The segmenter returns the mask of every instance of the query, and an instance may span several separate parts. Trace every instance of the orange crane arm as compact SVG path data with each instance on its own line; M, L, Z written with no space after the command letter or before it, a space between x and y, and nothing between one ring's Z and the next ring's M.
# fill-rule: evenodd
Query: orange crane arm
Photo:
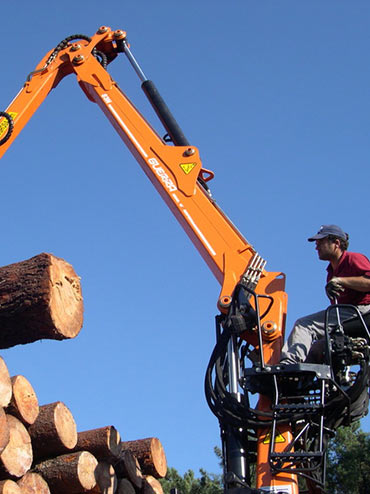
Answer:
M254 334L246 335L245 339L257 347L262 346L265 363L274 364L278 362L284 334L287 300L284 274L280 272L269 272L265 270L265 262L216 204L209 191L207 183L213 178L213 173L203 168L198 150L194 145L171 143L159 136L125 95L104 68L122 51L132 58L125 32L103 26L90 38L78 36L68 38L45 56L30 75L20 92L5 111L0 113L0 159L46 97L66 75L74 73L87 98L99 106L134 156L150 180L184 229L220 284L221 290L218 300L218 306L221 312L226 313L230 305L235 287L242 279L252 284L257 294L269 296L273 301L272 305L262 299L261 303L263 346ZM279 474L275 474L273 483L267 469L261 469L259 485L273 485L286 482L286 476L279 482ZM155 87L140 74L143 84L143 89L155 95ZM260 456L265 464L268 447L262 443ZM294 475L291 480L295 486Z
M6 110L13 120L13 130L6 142L0 146L0 159L51 90L57 86L63 77L74 72L80 85L89 99L98 104L137 160L140 165L187 233L222 287L218 305L221 310L228 307L235 286L240 280L254 259L256 275L261 278L259 284L261 293L274 293L280 300L275 300L277 324L282 331L285 301L283 273L269 273L263 269L264 263L255 250L220 209L208 192L199 182L199 177L203 177L203 183L213 178L213 173L203 169L198 151L195 146L174 146L164 142L136 109L94 55L94 51L102 53L106 56L109 62L117 55L117 42L119 36L126 35L121 31L113 31L102 26L90 41L83 40L73 44L69 43L57 52L52 50L44 57L30 76L20 92ZM3 117L0 123L0 142L9 129L7 120Z

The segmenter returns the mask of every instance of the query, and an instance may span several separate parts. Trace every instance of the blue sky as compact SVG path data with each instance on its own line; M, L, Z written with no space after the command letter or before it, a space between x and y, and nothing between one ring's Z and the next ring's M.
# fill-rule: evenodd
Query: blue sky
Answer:
M192 145L199 147L204 166L216 173L210 188L219 205L267 261L267 270L286 272L289 303L288 332L296 318L327 306L324 290L325 266L306 239L324 223L337 223L350 234L350 250L370 254L368 220L370 80L370 3L359 0L204 1L125 1L104 3L93 0L72 4L43 0L36 2L0 2L2 24L0 106L4 110L42 57L60 41L73 33L92 35L101 24L127 31L132 50L148 77L154 80ZM114 424L125 441L154 435L162 440L169 464L182 472L190 468L218 472L218 463L212 448L219 443L218 423L207 407L203 393L204 372L215 340L214 323L219 285L101 111L86 98L71 75L53 91L0 162L1 266L23 260L47 251L70 262L81 277L85 306L84 328L76 339L62 342L45 341L1 351L11 374L23 374L30 380L42 404L61 400L71 409L79 431ZM126 59L122 54L108 69L133 102L162 133ZM370 430L368 418L361 423L365 430Z

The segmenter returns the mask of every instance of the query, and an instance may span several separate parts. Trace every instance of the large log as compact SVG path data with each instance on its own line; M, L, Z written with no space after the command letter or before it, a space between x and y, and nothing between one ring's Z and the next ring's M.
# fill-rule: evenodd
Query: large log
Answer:
M11 400L6 412L16 417L26 426L33 424L38 416L39 410L38 399L32 386L28 380L23 375L18 375L11 378L12 389L13 391Z
M8 369L6 364L4 360L0 356L0 407L7 407L10 402L12 395L12 385ZM0 331L1 334L1 328Z
M150 475L156 478L165 478L167 471L167 463L165 453L162 445L159 439L151 437L153 438L146 438L138 440L122 442L121 446L123 450L128 449L135 455L139 462L142 471L144 475Z
M17 483L21 490L21 494L50 494L50 490L48 485L41 475L37 473L33 472L27 472Z
M94 455L99 461L115 461L119 455L121 450L120 447L120 434L112 425L100 428L86 431L78 432L77 441L74 451L88 451Z
M83 303L79 278L76 274L72 266L62 259L46 253L42 253L28 260L16 263L0 268L0 348L8 348L18 344L30 343L42 339L49 339L60 340L75 337L81 330L83 319Z
M10 436L10 432L8 423L6 415L3 408L0 407L0 454L2 453L9 442Z
M0 494L23 494L23 493L17 483L13 481L8 479L9 480L0 481Z
M35 459L41 459L66 453L74 448L77 442L77 433L76 424L70 411L65 404L59 401L39 407L39 413L35 422L30 426L28 430L31 437Z
M95 472L98 462L94 456L90 452L83 451L64 455L44 461L35 465L33 470L44 478L53 494L76 494L93 489L96 485Z
M31 438L23 424L16 418L10 415L7 415L7 420L9 428L10 436L9 442L3 451L0 456L0 479L3 480L7 478L20 478L30 469L33 459L33 455L31 442Z
M143 477L138 460L137 459L130 450L122 450L120 454L119 458L114 465L118 478L127 478L133 485L137 490L140 490L142 486Z

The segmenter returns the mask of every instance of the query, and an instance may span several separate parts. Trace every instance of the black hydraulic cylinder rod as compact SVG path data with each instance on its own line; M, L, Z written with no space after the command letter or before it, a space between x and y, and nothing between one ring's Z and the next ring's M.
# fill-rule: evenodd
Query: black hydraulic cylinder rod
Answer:
M226 470L224 473L224 481L226 490L239 487L242 483L249 485L250 481L249 463L247 458L247 454L240 440L236 435L232 427L230 426L226 426L222 433L223 445L223 451Z
M153 82L149 80L145 80L142 84L142 88L156 113L174 144L178 146L189 146L190 144L165 102Z

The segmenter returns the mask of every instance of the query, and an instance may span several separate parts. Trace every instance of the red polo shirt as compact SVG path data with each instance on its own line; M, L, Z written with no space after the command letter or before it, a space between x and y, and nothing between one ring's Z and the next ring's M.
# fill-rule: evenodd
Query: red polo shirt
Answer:
M370 261L364 254L349 252L345 251L340 258L339 263L335 270L332 269L331 264L327 267L327 282L334 277L370 276ZM370 292L362 292L345 288L344 290L338 298L338 303L357 305L366 305L370 304Z

